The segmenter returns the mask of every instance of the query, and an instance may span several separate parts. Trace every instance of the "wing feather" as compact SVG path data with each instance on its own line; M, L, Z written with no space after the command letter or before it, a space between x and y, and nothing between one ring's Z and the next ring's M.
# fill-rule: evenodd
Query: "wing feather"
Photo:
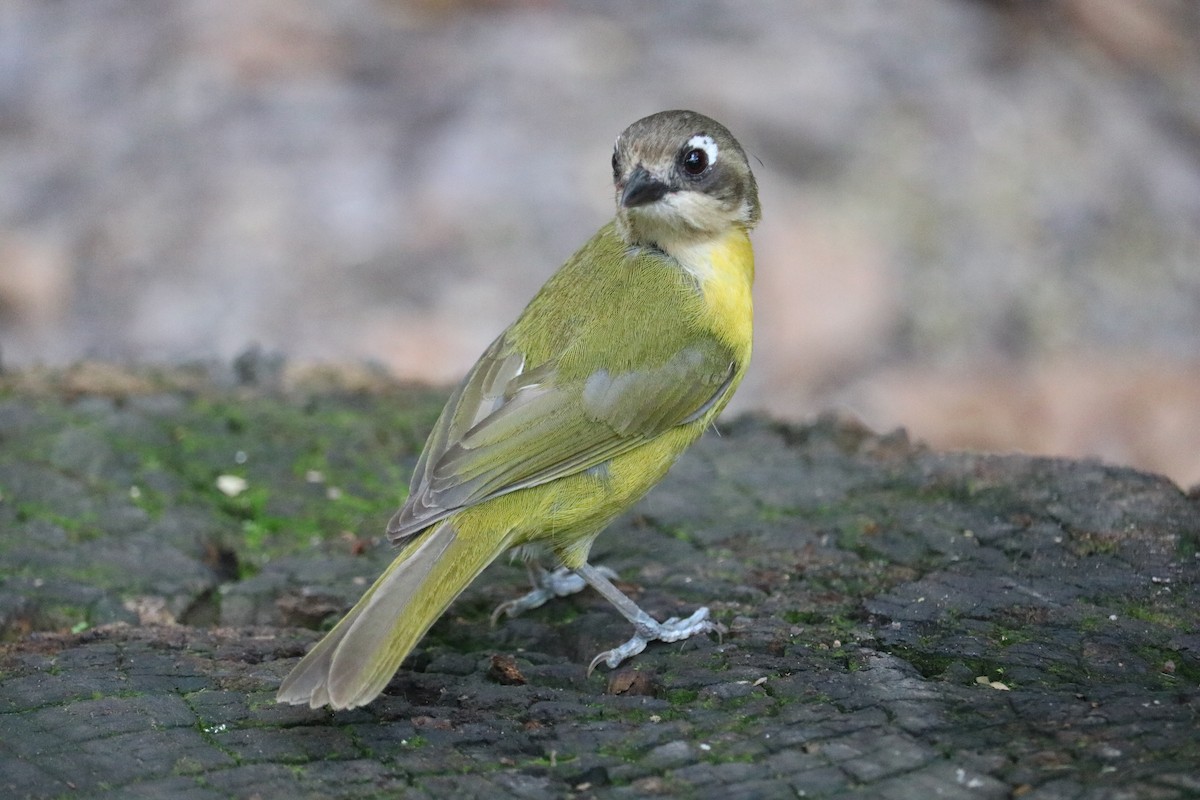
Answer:
M714 338L702 337L663 363L618 372L600 369L581 380L559 380L555 364L549 362L527 371L524 357L501 336L488 349L448 401L417 464L408 501L388 525L390 539L400 541L460 509L503 494L581 472L616 457L675 426L696 421L728 395L739 368L729 348Z

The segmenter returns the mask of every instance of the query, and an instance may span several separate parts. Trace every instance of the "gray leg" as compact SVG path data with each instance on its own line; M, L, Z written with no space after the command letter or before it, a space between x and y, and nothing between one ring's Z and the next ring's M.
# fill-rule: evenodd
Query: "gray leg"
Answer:
M708 619L709 610L702 606L686 619L672 618L660 623L644 611L613 584L603 568L597 568L585 563L574 571L589 585L611 602L617 609L635 627L635 635L625 643L613 649L598 654L589 665L588 671L589 675L599 663L603 662L610 668L615 668L624 660L643 651L650 641L672 642L682 640L698 633L725 632L724 627Z
M514 617L524 612L541 606L551 599L558 597L565 597L583 590L587 585L584 578L565 567L549 572L538 564L529 562L527 569L533 590L524 595L501 604L491 614L491 623L495 625L501 616ZM618 574L606 567L596 567L596 571L607 578L616 578Z

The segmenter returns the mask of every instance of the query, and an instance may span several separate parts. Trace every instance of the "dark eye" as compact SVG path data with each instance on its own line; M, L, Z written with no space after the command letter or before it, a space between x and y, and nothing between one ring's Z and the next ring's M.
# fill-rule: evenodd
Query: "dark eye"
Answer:
M686 151L681 158L681 164L683 169L688 175L695 176L701 175L709 166L709 159L707 153L702 149L697 148Z
M612 157L612 166L614 181L620 178L619 169L619 163L618 156L615 150Z

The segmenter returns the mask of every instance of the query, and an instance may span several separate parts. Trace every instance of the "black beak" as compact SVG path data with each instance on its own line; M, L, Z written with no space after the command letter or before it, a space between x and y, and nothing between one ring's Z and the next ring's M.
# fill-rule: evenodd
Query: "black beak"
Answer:
M651 176L642 166L638 165L630 175L621 196L621 205L626 208L630 208L647 204L657 201L667 194L669 190L668 186Z

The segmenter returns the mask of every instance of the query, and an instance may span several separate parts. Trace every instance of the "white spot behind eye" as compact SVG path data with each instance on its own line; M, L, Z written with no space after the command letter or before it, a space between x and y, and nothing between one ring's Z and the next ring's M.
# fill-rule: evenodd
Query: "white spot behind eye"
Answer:
M720 149L714 139L706 134L697 134L689 139L685 146L686 150L697 149L702 149L708 157L708 163L711 165L716 163Z

